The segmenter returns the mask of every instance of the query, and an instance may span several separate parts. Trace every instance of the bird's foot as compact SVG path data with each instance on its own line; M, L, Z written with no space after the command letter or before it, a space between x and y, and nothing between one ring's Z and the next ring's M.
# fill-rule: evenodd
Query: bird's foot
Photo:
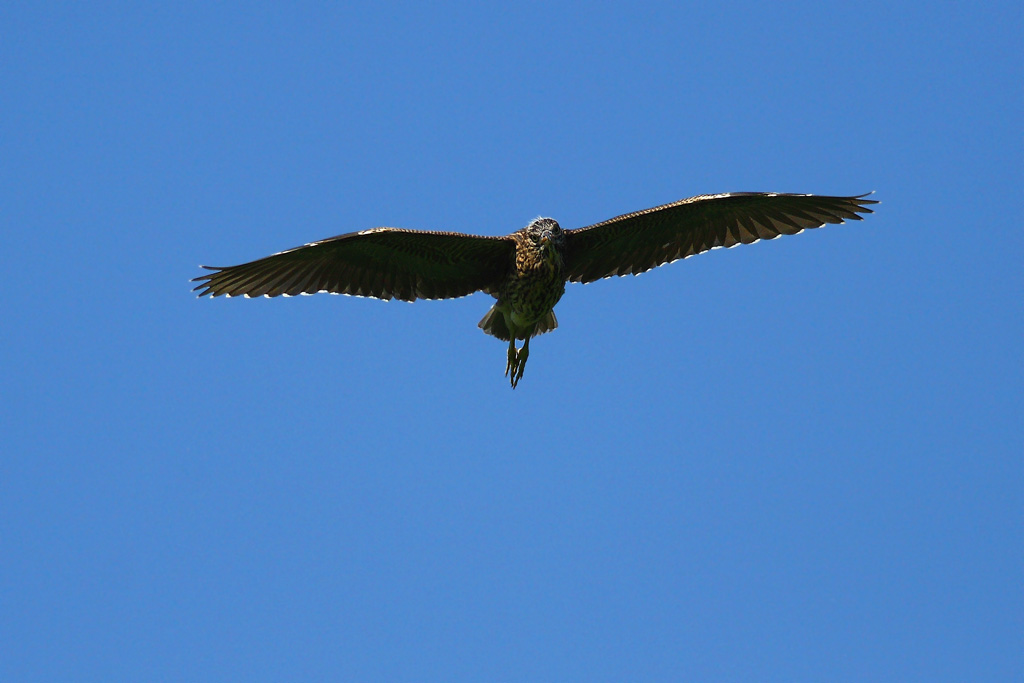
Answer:
M522 349L516 350L514 346L514 341L510 346L508 364L506 370L506 376L510 377L511 388L515 389L524 372L526 362L529 355L529 344L527 340Z
M511 374L514 379L518 366L518 354L514 340L509 344L507 364L505 372L505 376L507 377Z
M513 389L515 389L523 375L525 367L527 353L520 352L518 367L513 378L511 380L511 385Z

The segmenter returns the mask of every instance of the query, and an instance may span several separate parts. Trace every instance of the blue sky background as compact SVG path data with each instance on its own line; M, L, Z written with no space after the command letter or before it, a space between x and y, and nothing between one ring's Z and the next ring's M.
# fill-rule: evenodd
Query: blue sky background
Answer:
M1022 423L1022 12L1017 3L515 3L387 3L7 3L0 7L0 262L7 287L0 326L0 677L4 680L786 680L1011 680L1024 672L1024 483ZM504 377L505 346L476 329L490 297L410 304L340 297L196 300L189 287L200 263L231 265L327 236L381 225L505 235L543 213L572 228L694 194L732 190L852 194L874 190L882 203L868 220L690 259L637 277L570 286L557 310L561 328L535 340L525 378L514 393Z

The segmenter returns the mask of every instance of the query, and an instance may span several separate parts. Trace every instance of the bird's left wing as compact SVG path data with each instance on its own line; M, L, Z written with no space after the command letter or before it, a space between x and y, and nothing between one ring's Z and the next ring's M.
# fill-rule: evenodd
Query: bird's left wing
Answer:
M729 247L775 237L850 219L861 220L860 214L873 212L866 205L878 203L865 195L844 197L769 193L730 193L697 196L654 208L620 216L588 227L566 231L566 264L569 280L584 283L616 275L639 274L659 265L719 247Z
M388 299L440 299L464 296L479 290L490 291L497 287L512 260L515 246L508 238L469 235L459 233L419 231L394 228L377 228L318 241L251 262L231 267L203 267L213 271L194 279L199 296L242 295L249 297L307 294L323 292Z

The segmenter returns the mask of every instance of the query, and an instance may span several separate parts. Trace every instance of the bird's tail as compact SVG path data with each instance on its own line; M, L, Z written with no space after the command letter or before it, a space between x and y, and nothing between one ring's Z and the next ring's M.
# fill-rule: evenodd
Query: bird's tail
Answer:
M512 336L507 324L503 310L499 310L499 304L495 304L480 321L478 325L485 333L494 336L503 341L509 341ZM550 311L535 324L532 331L517 330L516 338L523 339L545 333L557 328L558 324L554 311Z

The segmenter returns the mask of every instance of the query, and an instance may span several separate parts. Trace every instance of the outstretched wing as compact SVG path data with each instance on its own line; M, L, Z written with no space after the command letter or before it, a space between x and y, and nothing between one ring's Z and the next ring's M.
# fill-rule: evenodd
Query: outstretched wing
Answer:
M751 243L761 239L773 239L781 234L794 234L829 223L841 223L847 219L861 220L860 214L873 212L865 205L878 203L865 195L846 197L766 193L729 193L691 197L674 203L624 215L587 227L566 231L566 262L569 280L584 283L616 275L639 274L654 267L715 248Z
M515 244L507 238L468 235L459 233L418 231L393 228L378 228L326 239L237 266L225 267L203 267L215 271L194 279L199 296L242 295L249 297L307 294L326 292L388 299L395 298L404 300L453 298L467 295L479 290L491 291L501 280L513 259Z

